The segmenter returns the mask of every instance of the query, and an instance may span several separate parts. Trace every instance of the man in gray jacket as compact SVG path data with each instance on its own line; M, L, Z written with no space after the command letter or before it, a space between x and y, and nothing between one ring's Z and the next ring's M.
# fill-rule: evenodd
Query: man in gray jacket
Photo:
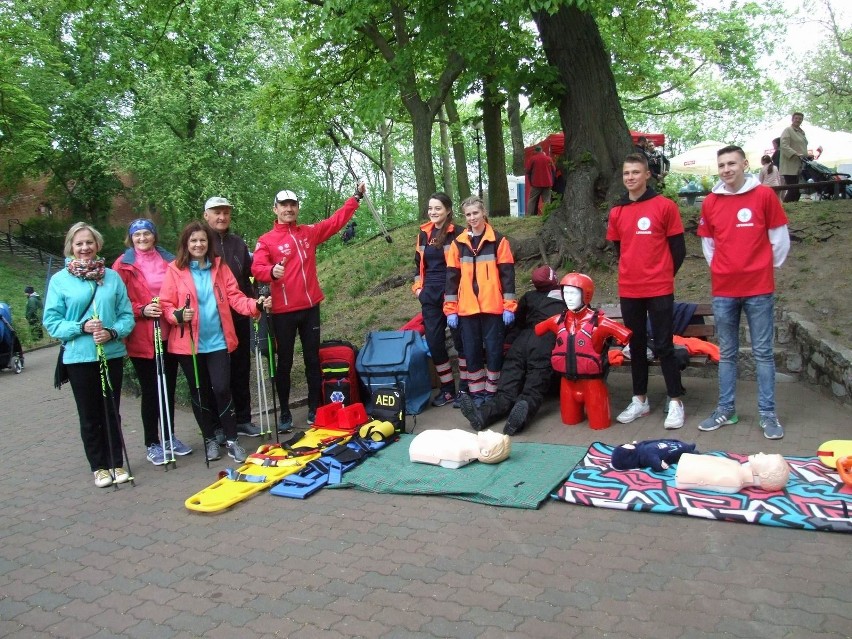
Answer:
M255 293L251 279L251 256L244 240L230 231L233 206L225 197L210 197L205 204L204 217L207 223L214 231L218 240L215 246L217 252L229 266L241 290L245 295L254 297ZM251 421L250 371L251 333L251 318L235 313L232 309L232 316L238 341L238 348L230 354L231 374L230 378L233 409L238 434L253 437L261 435L261 428Z

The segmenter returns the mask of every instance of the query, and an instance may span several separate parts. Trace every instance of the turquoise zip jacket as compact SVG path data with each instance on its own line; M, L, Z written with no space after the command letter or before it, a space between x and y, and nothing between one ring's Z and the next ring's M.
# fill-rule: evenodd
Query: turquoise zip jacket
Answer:
M135 324L131 305L125 285L116 272L107 268L100 283L81 279L70 274L66 268L51 277L46 297L43 323L51 337L61 340L65 344L64 363L73 364L97 361L96 348L92 334L82 332L82 322L97 315L105 328L115 330L118 336L102 345L107 359L125 356L127 351L123 341L133 329ZM92 304L85 306L92 298L93 289L96 293Z

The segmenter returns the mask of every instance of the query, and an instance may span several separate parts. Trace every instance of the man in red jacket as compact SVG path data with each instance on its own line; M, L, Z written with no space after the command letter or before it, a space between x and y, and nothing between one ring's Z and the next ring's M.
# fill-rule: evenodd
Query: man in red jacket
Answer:
M300 208L298 196L291 190L282 190L274 197L273 210L277 218L272 230L259 238L253 255L252 272L258 282L271 284L272 310L271 317L278 350L276 385L281 407L279 430L286 432L292 428L293 422L289 407L289 398L295 339L298 332L302 346L308 389L308 426L312 425L321 399L321 373L319 356L320 334L320 303L324 297L317 278L316 247L338 233L354 215L366 190L364 183L359 183L353 196L330 217L315 224L299 225L297 220Z
M553 162L549 156L544 153L541 146L535 146L535 152L528 161L526 168L526 173L530 187L530 192L527 200L526 215L538 215L539 200L544 204L550 203L551 191L554 184L555 170Z

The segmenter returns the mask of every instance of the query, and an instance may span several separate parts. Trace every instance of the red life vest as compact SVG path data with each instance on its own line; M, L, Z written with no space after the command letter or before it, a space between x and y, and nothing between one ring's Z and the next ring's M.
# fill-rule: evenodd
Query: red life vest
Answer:
M552 368L570 380L605 378L608 372L609 364L607 352L609 346L606 342L601 353L594 351L592 335L599 322L599 311L595 310L591 317L584 321L576 333L570 333L565 325L565 312L560 318L560 326L551 356L551 362Z

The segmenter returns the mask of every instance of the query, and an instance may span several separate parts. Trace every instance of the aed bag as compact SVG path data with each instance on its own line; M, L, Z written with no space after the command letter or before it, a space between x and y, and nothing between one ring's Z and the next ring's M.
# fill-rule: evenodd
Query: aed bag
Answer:
M430 373L428 348L422 335L412 329L402 331L374 331L367 334L364 346L359 351L356 362L356 370L368 396L373 398L376 389L392 387L399 387L403 393L405 414L418 415L428 405L432 390Z

